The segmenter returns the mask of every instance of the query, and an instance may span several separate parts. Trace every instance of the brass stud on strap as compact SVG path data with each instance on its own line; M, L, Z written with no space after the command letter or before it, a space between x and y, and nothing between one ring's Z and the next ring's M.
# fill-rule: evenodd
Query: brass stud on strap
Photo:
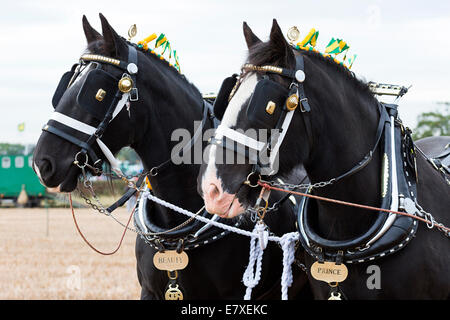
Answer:
M276 108L276 104L272 101L269 101L267 105L265 110L268 114L272 115L274 112Z
M297 94L293 94L287 99L286 104L286 106L289 111L292 111L296 109L298 105L298 101L299 102Z
M106 91L100 88L97 92L95 96L95 99L99 101L103 101L103 100L106 95Z

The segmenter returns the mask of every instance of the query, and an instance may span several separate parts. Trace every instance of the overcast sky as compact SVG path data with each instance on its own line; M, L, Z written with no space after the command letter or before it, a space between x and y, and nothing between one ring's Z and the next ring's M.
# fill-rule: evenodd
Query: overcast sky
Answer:
M439 109L437 101L450 101L449 79L450 73L450 1L284 1L234 1L182 1L178 0L164 1L29 1L15 0L2 3L0 15L0 69L2 74L0 78L0 142L35 143L52 110L51 98L61 75L77 61L86 44L81 22L82 15L86 14L93 27L101 31L98 13L102 12L119 34L125 36L130 25L137 24L138 32L135 42L154 32L164 32L179 55L182 71L203 93L216 92L225 76L238 71L246 56L246 47L242 32L242 22L246 21L257 35L265 41L268 37L273 17L277 19L284 33L293 25L299 27L302 39L313 26L319 31L318 48L322 51L332 36L342 38L350 45L350 53L359 54L352 69L361 78L370 81L399 84L412 87L409 93L400 101L400 115L406 125L414 127L418 113ZM19 132L16 126L25 121L25 132Z

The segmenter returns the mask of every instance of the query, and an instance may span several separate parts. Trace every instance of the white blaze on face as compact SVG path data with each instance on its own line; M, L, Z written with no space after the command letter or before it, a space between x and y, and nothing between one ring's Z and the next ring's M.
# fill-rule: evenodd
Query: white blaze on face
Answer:
M249 99L253 92L257 82L257 78L256 74L251 74L243 80L241 84L233 97L230 102L222 118L221 125L227 126L229 128L236 125L238 115L245 102ZM217 178L216 169L216 157L217 145L211 145L209 152L208 165L203 177L202 184L203 186L203 181L208 180L207 178ZM215 137L217 139L221 139L223 138L220 134Z
M78 75L73 81L71 84L71 86L78 82L82 79L84 79L84 76L90 71L94 68L94 64L91 62L89 62L86 66L82 67L82 70Z
M217 177L216 157L217 145L210 145L207 166L202 178L201 185L207 210L212 213L222 214L222 216L232 217L238 215L242 209L242 208L233 195L228 193L223 190L221 180ZM257 83L257 75L252 73L243 80L235 94L229 103L222 120L221 125L229 128L236 125L238 115L244 105L251 96ZM215 186L219 194L213 203L208 191ZM219 140L223 138L220 134L214 137ZM228 210L227 212L223 212L223 209Z
M32 166L41 183L42 185L43 183L43 179L42 181L41 175L39 169L34 160L33 159Z

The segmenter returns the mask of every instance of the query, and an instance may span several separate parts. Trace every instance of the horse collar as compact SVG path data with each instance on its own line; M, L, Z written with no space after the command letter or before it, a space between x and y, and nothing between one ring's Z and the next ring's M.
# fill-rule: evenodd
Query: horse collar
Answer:
M315 230L314 217L316 208L314 201L304 196L298 208L298 221L300 241L308 254L320 261L335 261L340 253L342 257L342 261L346 263L359 263L377 259L393 253L405 247L413 239L418 227L417 220L404 216L399 216L380 211L376 220L365 234L353 239L338 241L323 238ZM399 121L396 116L396 106L383 104L384 110L390 113L391 121L385 123L383 131L383 160L381 176L382 189L381 194L381 208L395 210L405 210L405 199L416 202L416 189L415 162L411 163L409 154L415 148L411 148L412 140Z

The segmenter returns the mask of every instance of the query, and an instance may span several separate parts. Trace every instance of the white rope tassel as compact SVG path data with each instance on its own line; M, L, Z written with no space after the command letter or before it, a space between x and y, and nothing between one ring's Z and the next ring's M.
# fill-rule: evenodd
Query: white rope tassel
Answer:
M292 284L293 280L292 271L292 264L295 258L295 243L299 240L299 236L297 232L292 232L283 235L280 240L280 244L282 248L283 254L283 271L281 281L282 300L288 300L288 289Z
M250 300L251 298L252 289L260 282L261 273L262 259L264 251L263 247L258 242L262 240L258 237L259 238L252 237L250 241L249 263L243 275L243 284L247 287L245 295L243 300ZM261 223L256 223L253 232L258 234L264 231L265 225ZM256 264L256 271L255 268L255 262Z

